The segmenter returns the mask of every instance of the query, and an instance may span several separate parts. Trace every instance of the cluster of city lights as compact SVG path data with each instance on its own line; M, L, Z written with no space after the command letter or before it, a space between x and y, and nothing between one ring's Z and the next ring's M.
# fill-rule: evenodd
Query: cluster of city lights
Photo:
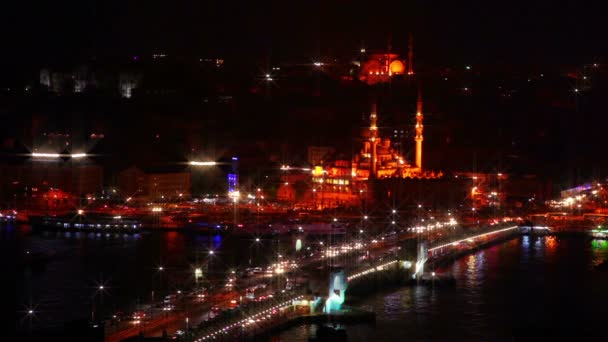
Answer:
M456 220L454 218L450 218L450 220L444 223L437 222L436 224L429 224L426 226L418 226L411 228L408 230L413 231L417 233L421 233L427 231L429 231L445 227L453 227L457 225L458 224Z
M584 200L586 196L585 194L581 194L573 197L568 197L561 201L561 206L565 207L569 207L575 203L579 203L583 201Z
M285 301L272 307L245 318L241 320L231 324L225 326L194 341L199 342L208 339L213 339L221 337L224 335L228 334L229 331L234 328L239 327L245 328L251 325L264 320L269 319L280 310L285 308L291 306L294 301L302 299L303 295L301 295Z
M294 261L287 260L283 260L283 261L278 262L271 265L267 267L266 275L267 277L271 277L275 275L276 274L282 274L298 267L297 263ZM279 257L283 257L280 254Z
M325 250L323 252L322 258L332 258L341 255L349 253L354 251L359 250L365 247L363 243L357 242L358 243L348 244L344 244L340 246L329 247Z
M574 191L579 192L579 194L575 196L574 195L564 198L560 200L554 200L548 202L551 207L562 208L570 208L574 205L580 208L582 203L590 200L594 197L598 197L603 188L601 183L597 183L593 184L585 184L568 191L570 192ZM583 191L587 191L587 193L580 193Z
M375 273L373 272L381 271L386 267L399 262L398 260L395 260L388 262L374 267L360 272L347 277L347 281L350 281L357 278L361 277L370 273Z
M502 220L503 223L510 222L516 220L521 220L521 218L518 218L504 217ZM488 223L491 225L499 224L502 222L500 222L501 220L499 219L494 219Z
M236 277L234 275L234 271L232 271L232 273L230 277L229 277L227 282L226 285L227 288L231 288L235 285L236 281Z
M293 170L307 171L311 171L312 170L311 168L299 167L293 167L289 165L283 164L282 166L281 164L280 170L284 171Z

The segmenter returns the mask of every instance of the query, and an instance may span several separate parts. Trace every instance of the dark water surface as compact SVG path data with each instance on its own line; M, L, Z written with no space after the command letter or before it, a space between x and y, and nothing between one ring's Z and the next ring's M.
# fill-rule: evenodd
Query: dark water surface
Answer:
M295 243L291 237L285 237L279 241L263 238L258 243L253 236L234 237L206 234L167 232L132 234L112 234L53 232L33 232L29 226L3 224L0 228L3 260L16 273L16 296L17 330L28 334L30 327L27 312L30 307L35 309L36 314L32 322L32 330L62 329L66 323L84 319L106 317L118 311L131 312L140 304L178 290L186 283L193 283L194 265L202 267L206 276L223 280L227 271L236 267L244 268L269 263L279 251L286 256ZM30 262L34 254L40 261ZM97 291L100 285L104 285L104 291ZM213 257L209 255L209 249L214 251ZM164 271L158 271L161 265Z
M349 341L429 341L462 341L563 340L608 340L608 271L595 270L595 266L608 259L608 241L579 236L549 237L532 237L524 236L488 248L462 258L437 272L451 274L458 280L455 287L400 287L373 294L349 304L377 312L377 324L346 326ZM132 310L138 302L148 301L153 295L158 296L177 289L192 277L192 264L202 264L221 277L222 271L235 266L245 267L252 263L269 261L278 250L282 252L294 247L289 238L279 242L268 240L255 244L252 238L234 238L203 234L161 233L133 235L113 234L108 235L56 232L34 233L26 226L4 226L0 228L3 263L16 274L16 290L15 307L18 332L30 327L26 313L29 306L35 308L36 316L32 321L32 329L62 328L69 321L90 318L93 313L100 317L119 310ZM316 331L316 326L300 326L284 332L273 338L278 341L307 341ZM27 252L48 257L45 261L33 264L27 262ZM96 289L102 282L107 289L101 293ZM209 260L208 249L217 253ZM164 266L164 271L158 272L158 265Z
M596 240L581 236L555 237L533 237L523 236L461 258L446 268L436 272L453 274L457 281L456 287L403 287L371 295L352 305L377 312L377 321L375 325L355 325L345 327L350 341L517 341L521 340L550 341L608 341L608 271L594 270L595 266L608 258L608 241ZM273 339L277 341L305 341L316 332L316 326L300 326L284 332Z

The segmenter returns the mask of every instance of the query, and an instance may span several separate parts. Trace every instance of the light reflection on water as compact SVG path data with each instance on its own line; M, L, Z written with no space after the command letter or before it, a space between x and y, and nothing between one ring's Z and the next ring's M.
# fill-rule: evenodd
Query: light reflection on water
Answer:
M608 303L608 272L594 271L593 266L608 259L608 241L591 239L584 237L535 237L523 236L460 258L443 271L453 275L457 282L455 287L404 287L382 294L372 294L359 305L370 307L377 315L376 326L360 325L346 327L350 341L376 340L395 341L399 340L418 341L438 340L443 341L463 340L472 341L484 340L505 341L530 338L529 332L559 336L570 333L584 336L590 326L602 326L602 321L608 313L608 307L597 303ZM279 334L276 338L282 341L304 341L315 332L311 327L298 327Z

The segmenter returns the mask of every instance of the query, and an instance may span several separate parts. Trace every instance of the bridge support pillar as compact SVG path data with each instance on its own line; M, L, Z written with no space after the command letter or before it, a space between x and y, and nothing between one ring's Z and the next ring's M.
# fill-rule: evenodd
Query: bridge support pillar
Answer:
M424 266L427 260L428 254L428 246L426 242L420 242L417 247L417 261L416 261L414 273L412 277L415 279L422 275L424 272Z
M325 304L324 312L328 313L340 310L341 306L345 299L345 292L347 288L347 280L343 270L338 271L330 273L329 286L329 294Z

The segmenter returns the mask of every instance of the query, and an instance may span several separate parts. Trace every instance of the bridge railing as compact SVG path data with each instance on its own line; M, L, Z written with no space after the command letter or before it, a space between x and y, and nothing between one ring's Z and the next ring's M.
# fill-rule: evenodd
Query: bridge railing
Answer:
M305 290L305 286L300 286L291 291L280 292L275 295L271 299L259 302L250 302L230 311L225 311L207 322L203 322L193 330L192 335L196 337L195 340L203 340L211 338L227 338L235 334L241 334L243 329L260 320L264 320L281 308L291 305L292 301L304 296Z
M465 241L472 238L476 238L487 234L491 234L495 232L499 232L504 229L517 227L517 222L513 221L499 223L499 224L483 226L478 228L467 227L467 228L460 227L452 232L437 239L428 241L429 245L429 251L442 247L446 247L453 243L460 241Z
M365 276L371 274L382 271L387 270L392 267L399 263L399 260L395 257L393 258L386 259L379 263L365 267L363 267L356 271L348 273L346 277L347 282L349 282Z

